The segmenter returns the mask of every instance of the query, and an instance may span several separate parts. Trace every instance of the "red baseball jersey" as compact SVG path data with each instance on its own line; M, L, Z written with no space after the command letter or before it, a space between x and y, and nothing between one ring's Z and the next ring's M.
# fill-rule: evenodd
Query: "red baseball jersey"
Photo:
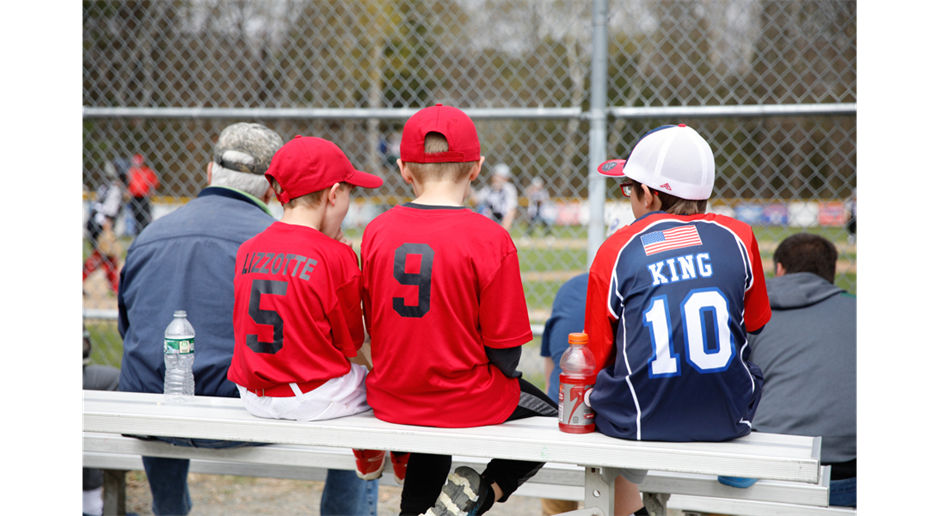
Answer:
M367 328L370 332L373 369L367 378L368 401L377 418L394 423L443 427L468 427L503 423L518 405L520 392L518 380L508 378L488 361L485 348L510 348L523 345L532 339L516 249L507 231L491 220L466 208L408 204L394 208L373 220L365 230L362 243L364 304Z
M360 292L361 275L354 250L309 227L275 222L269 228L242 244L237 254L234 284L235 298L233 317L235 340L233 359L227 375L230 380L251 390L279 388L265 394L269 396L292 396L288 383L297 383L304 393L312 390L330 379L342 376L350 370L349 357L355 357L364 340Z
M159 185L159 180L152 169L144 165L137 167L132 167L128 172L128 193L133 197L145 197L150 195Z

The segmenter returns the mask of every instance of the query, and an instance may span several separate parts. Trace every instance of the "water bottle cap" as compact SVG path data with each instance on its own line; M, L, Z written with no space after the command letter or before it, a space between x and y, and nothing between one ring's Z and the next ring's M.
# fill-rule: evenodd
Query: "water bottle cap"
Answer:
M186 311L184 310L176 310L174 313L174 317L186 317L187 315Z
M588 345L588 335L585 333L570 333L568 339L569 345Z

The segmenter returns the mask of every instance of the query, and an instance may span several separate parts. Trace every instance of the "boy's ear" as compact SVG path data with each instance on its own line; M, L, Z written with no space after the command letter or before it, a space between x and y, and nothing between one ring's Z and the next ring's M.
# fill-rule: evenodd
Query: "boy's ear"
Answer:
M644 191L644 198L643 200L645 208L651 211L659 211L659 209L662 205L658 195L655 195L647 185L643 184L642 187Z
M341 187L341 183L334 183L327 194L326 200L332 205L336 205L337 196L337 192Z
M398 167L400 171L400 174L407 184L412 184L414 179L412 175L410 170L408 170L403 161L400 158L396 160Z
M263 196L262 201L265 204L269 204L272 200L276 198L276 194L273 188L273 186L269 186L268 190L267 190Z
M482 169L482 165L485 161L485 157L481 156L479 160L472 170L469 178L471 182L475 180L480 174Z

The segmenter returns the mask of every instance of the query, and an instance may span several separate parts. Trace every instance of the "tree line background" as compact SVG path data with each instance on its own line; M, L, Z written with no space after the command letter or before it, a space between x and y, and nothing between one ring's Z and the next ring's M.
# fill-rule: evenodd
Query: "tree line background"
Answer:
M83 104L87 107L171 108L419 108L439 102L465 108L576 108L589 110L592 15L591 1L489 0L369 0L352 3L340 0L169 0L83 2ZM636 0L610 3L608 22L608 107L707 106L856 103L856 2L821 0ZM703 133L715 149L718 166L716 198L773 200L849 198L856 183L855 116L848 116L687 118L682 120L608 118L608 157L622 157L645 131L665 123L685 122ZM194 196L203 185L203 171L211 152L212 140L230 120L191 118L85 118L83 180L89 191L101 180L104 161L140 151L162 176L161 195ZM477 123L489 165L502 161L510 165L520 189L537 175L545 179L552 196L587 198L588 122L580 118L526 119L484 119ZM387 165L380 144L404 124L402 119L305 119L263 120L286 138L296 134L319 135L336 141L360 168L385 175L387 184L377 195L408 194Z

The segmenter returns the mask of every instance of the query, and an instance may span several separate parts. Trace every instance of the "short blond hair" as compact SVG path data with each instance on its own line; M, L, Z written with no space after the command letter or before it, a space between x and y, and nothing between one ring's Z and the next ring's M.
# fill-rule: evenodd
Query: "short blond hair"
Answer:
M293 208L303 206L313 208L318 206L322 203L332 186L292 199L288 202L283 204L283 208ZM278 196L284 191L275 179L271 178L271 186ZM353 187L349 183L341 182L341 188L350 189Z
M429 180L449 180L456 183L469 176L477 161L464 162L422 163L407 163L408 168L419 183ZM449 151L449 145L443 134L436 132L428 132L424 140L424 154L435 154Z

